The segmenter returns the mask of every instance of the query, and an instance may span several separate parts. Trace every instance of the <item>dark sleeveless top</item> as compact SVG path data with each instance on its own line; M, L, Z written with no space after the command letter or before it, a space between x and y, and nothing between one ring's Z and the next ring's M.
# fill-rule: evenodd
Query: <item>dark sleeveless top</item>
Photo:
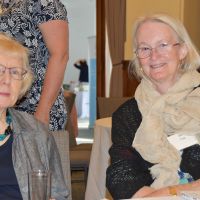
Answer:
M17 180L13 165L12 158L12 148L13 136L11 135L9 139L1 146L0 147L0 199L11 200L23 200L21 194Z

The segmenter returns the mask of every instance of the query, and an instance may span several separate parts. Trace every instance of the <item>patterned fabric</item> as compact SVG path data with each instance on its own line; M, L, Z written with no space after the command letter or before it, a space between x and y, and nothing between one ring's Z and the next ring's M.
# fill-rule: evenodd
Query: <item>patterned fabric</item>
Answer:
M30 90L26 96L20 101L16 107L16 109L27 112L33 114L35 111L40 98L42 88L49 56L49 54L44 42L43 38L38 26L39 24L44 23L51 20L67 20L67 13L64 7L59 0L16 0L16 3L8 10L4 14L0 15L0 31L5 32L15 38L19 41L25 46L29 48L30 52L30 64L35 76L35 80ZM50 130L59 130L64 129L67 117L67 113L66 108L64 102L64 98L62 88L51 110L50 115L50 124L49 126Z
M193 177L188 173L184 173L183 171L179 170L178 169L179 180L179 184L186 184L191 182L194 181Z

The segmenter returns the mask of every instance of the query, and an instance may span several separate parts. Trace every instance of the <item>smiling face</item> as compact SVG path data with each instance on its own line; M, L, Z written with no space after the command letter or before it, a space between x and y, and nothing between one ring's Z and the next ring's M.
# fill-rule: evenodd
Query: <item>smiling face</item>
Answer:
M0 110L7 109L5 108L11 107L15 104L19 96L21 88L22 88L22 80L16 80L11 77L8 70L6 70L5 74L1 75L0 76ZM4 54L1 53L0 56L0 63L2 66L6 66L7 68L16 67L22 68L23 64L22 59Z
M152 49L150 55L144 58L139 58L139 62L142 68L144 74L150 79L152 83L158 87L161 85L169 85L166 87L171 87L176 81L180 73L179 69L181 61L185 57L187 52L186 48L184 44L179 43L178 39L174 31L167 25L163 23L159 22L151 21L147 21L142 24L139 28L136 35L137 43L138 48L143 49Z

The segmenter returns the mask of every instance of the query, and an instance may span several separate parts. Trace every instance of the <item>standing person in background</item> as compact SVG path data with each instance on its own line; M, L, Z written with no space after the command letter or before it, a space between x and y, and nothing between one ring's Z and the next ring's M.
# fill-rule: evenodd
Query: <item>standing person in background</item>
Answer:
M88 82L88 68L87 61L85 59L81 59L81 60L76 61L74 64L75 67L80 70L79 79L79 81L80 83L84 82Z
M16 106L16 109L27 112L34 115L37 119L46 124L49 124L49 129L53 131L56 130L60 130L64 129L66 123L67 115L66 107L65 106L63 92L61 88L68 59L68 29L67 12L63 4L58 0L1 0L0 17L1 24L0 27L0 32L5 32L15 38L30 50L30 63L34 76L34 81L31 88L24 98L20 100Z
M200 75L197 71L200 65L200 57L187 32L181 22L167 15L152 15L138 19L135 25L133 37L133 43L135 55L131 69L141 81L136 90L134 97L122 105L112 116L112 145L109 151L111 158L111 163L107 171L107 176L106 185L114 199L122 199L144 197L169 196L176 195L182 191L191 190L200 190L200 145L199 141L200 131ZM188 138L192 138L192 142L189 142Z
M77 103L78 117L83 118L89 118L89 98L88 83L88 68L87 61L84 59L78 59L74 64L75 67L80 70L79 79L79 89L80 93L78 94L77 92L76 100L77 98ZM79 102L81 103L78 103Z

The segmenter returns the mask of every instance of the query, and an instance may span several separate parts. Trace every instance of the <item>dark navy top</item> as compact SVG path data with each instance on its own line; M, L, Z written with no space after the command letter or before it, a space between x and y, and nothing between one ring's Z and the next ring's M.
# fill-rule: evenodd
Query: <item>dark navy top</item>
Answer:
M23 200L19 187L14 169L12 159L12 148L13 136L11 135L7 142L0 146L0 199L3 200L3 199L8 200Z

